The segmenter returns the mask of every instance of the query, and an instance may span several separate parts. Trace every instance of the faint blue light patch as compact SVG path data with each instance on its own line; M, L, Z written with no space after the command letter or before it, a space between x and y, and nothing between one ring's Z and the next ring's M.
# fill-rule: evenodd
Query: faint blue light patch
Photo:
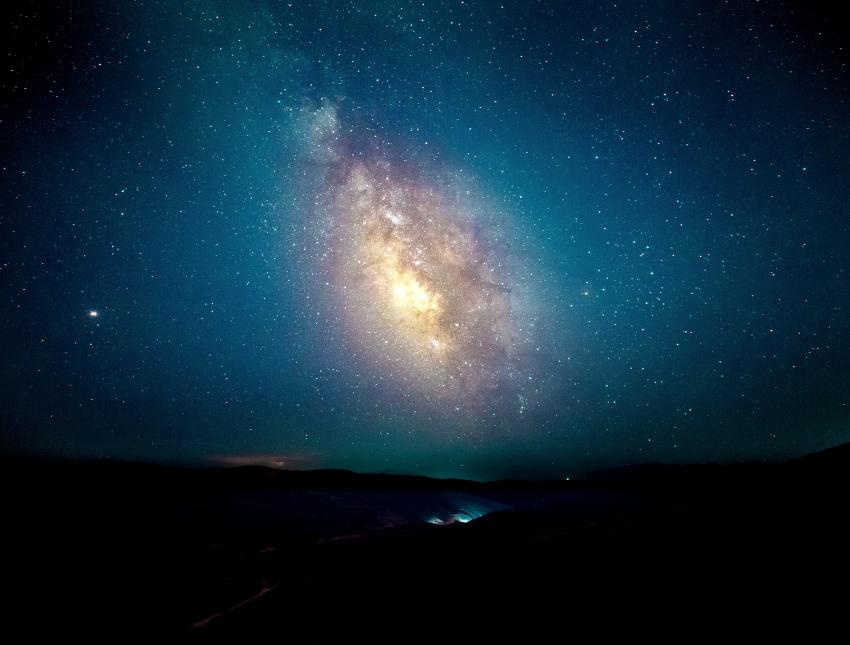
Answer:
M458 522L467 523L485 515L490 511L483 511L479 509L464 509L453 515L453 519Z
M427 523L440 526L457 523L465 524L495 511L505 510L509 507L501 503L486 499L458 493L447 493L442 497L440 507L423 518Z

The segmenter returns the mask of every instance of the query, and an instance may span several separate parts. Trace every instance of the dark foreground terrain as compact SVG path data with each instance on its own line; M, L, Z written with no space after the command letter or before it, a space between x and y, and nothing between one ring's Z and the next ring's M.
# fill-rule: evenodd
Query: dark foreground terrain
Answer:
M5 635L104 636L116 642L153 635L198 640L319 642L353 640L409 642L492 636L523 642L543 639L557 625L560 641L580 625L600 633L642 625L654 629L684 621L695 635L744 619L756 634L797 614L839 618L847 611L848 585L850 445L783 464L726 466L640 466L593 474L580 481L487 483L329 471L289 472L260 468L186 469L124 463L2 460L3 628Z

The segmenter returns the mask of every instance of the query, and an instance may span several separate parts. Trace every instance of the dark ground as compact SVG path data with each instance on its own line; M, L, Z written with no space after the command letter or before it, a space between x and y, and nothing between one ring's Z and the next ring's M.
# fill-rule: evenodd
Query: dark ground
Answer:
M3 624L9 634L104 637L119 641L152 636L195 640L374 641L462 640L487 635L518 641L563 640L580 628L600 634L644 628L655 632L683 624L694 633L723 633L725 626L745 621L754 636L787 623L814 620L807 631L847 613L848 587L850 444L783 464L722 466L639 466L592 474L579 481L486 483L330 471L288 472L260 468L190 469L125 463L6 459L2 462L4 567Z

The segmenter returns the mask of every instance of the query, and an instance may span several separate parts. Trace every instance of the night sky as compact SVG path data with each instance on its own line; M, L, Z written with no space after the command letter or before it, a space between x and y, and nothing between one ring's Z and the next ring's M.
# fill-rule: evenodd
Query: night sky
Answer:
M291 468L330 467L477 478L569 476L584 470L636 462L731 462L784 459L850 440L850 81L841 25L808 3L363 1L318 2L18 2L3 10L0 82L0 448L2 452L189 463L269 463Z

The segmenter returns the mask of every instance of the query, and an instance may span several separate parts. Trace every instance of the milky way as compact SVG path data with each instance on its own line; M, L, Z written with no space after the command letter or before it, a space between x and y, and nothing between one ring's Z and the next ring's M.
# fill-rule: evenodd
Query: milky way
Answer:
M333 106L326 105L310 114L309 133L313 156L324 166L314 202L318 244L312 261L332 294L326 305L342 327L346 345L361 361L361 366L376 369L404 393L446 407L480 414L499 406L522 414L538 396L530 358L535 350L534 289L527 276L529 271L505 242L504 225L483 196L476 193L461 172L433 172L393 151L390 145L356 143Z

